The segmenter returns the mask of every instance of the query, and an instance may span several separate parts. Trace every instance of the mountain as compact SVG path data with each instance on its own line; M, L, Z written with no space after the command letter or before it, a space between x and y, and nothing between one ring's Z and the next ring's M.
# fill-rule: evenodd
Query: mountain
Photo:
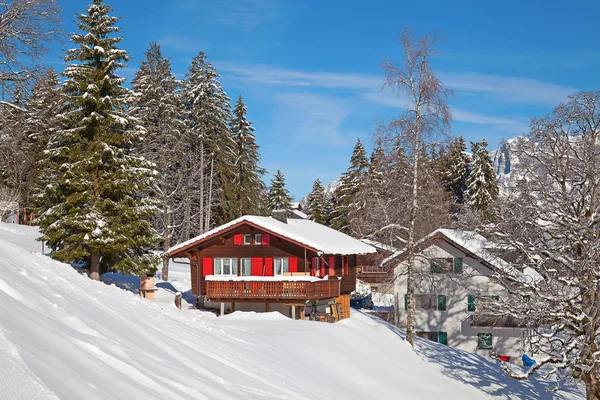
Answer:
M328 198L332 197L335 191L341 184L341 178L331 181L325 188L325 193ZM308 210L308 193L307 195L303 197L299 203L300 209L306 211Z
M497 181L501 194L507 194L507 190L516 182L520 175L518 158L511 152L520 137L515 137L501 142L498 149L490 151L490 155L492 159Z

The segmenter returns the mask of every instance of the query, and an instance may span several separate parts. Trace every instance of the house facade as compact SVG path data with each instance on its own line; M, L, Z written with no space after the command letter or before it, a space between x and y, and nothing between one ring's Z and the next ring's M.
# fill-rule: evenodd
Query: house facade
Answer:
M344 234L309 220L298 218L288 218L286 213L282 212L276 217L244 216L169 249L168 254L170 258L185 258L189 259L192 293L198 297L200 305L204 307L220 308L222 313L227 310L279 311L294 318L303 318L305 312L334 302L340 304L345 317L349 317L349 296L356 286L356 258L358 254L376 253L374 248Z
M527 329L509 318L492 318L485 315L486 303L496 301L507 294L502 287L491 279L495 268L506 268L506 262L493 256L485 247L492 244L481 236L473 232L439 229L417 243L417 274L415 295L416 307L415 330L420 337L472 352L488 356L492 354L502 356L503 360L518 362L525 351L530 333ZM398 311L398 321L405 321L403 314L407 308L405 268L407 264L406 254L401 252L399 258L400 262L396 267L395 293L398 304L404 304Z

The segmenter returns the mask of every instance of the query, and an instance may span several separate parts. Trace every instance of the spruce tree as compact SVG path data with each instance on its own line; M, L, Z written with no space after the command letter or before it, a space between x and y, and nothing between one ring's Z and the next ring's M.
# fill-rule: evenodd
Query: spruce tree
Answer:
M467 148L463 137L459 137L450 143L447 153L442 165L441 178L447 190L450 194L455 202L461 204L464 202L466 193L468 188L467 184L470 172L470 158L465 152Z
M247 107L240 95L234 108L233 113L233 118L231 122L231 130L234 136L236 143L235 152L235 162L237 173L235 177L235 183L234 188L237 193L236 200L237 204L235 208L236 216L263 214L265 209L264 198L265 185L261 177L266 173L265 169L260 167L260 156L254 133L255 129L250 121L247 120Z
M285 186L285 179L283 173L279 170L278 170L271 182L271 185L269 189L267 200L268 200L267 205L269 211L278 210L286 210L291 208L291 203L292 199L288 191Z
M191 228L195 228L198 234L208 230L214 223L221 224L236 218L235 206L236 190L234 181L237 173L235 162L236 141L229 127L231 116L230 101L218 80L219 76L214 67L208 60L205 52L200 52L192 61L187 73L183 88L184 101L187 113L186 118L188 133L188 151L195 155L195 160L187 168L190 175L199 174L198 181L193 190L188 192L192 197L183 200L191 206L185 206L183 221L188 227L184 231L183 239L186 240L191 234Z
M467 196L467 200L469 204L479 211L485 216L487 215L487 209L490 203L497 198L499 191L490 155L486 148L488 143L484 138L481 142L471 143L472 156L471 169L467 182L468 191Z
M313 185L312 191L308 196L308 215L309 219L318 223L323 224L327 223L328 216L327 211L328 205L328 201L327 197L325 193L325 189L321 183L319 179L316 179Z
M350 162L350 166L343 174L341 178L341 185L336 189L335 198L336 197L332 219L332 227L344 233L352 233L351 223L353 219L357 218L359 213L363 207L362 202L359 202L359 194L363 189L365 178L369 165L364 147L359 138L353 150Z
M129 114L137 119L146 130L145 140L137 147L136 152L155 164L158 172L156 185L150 189L155 193L158 202L159 212L152 220L154 227L162 237L162 249L167 250L173 243L176 237L175 229L179 221L173 221L173 215L178 213L178 209L181 204L177 197L184 188L182 163L185 153L184 131L185 131L183 108L178 90L179 84L171 70L170 60L163 57L160 46L156 42L152 42L149 48L145 53L146 59L141 62L140 70L136 72L132 84L132 88L137 94ZM162 279L168 281L168 260L163 260Z
M127 273L140 273L155 270L157 258L147 254L147 249L153 247L158 239L148 220L156 211L155 201L143 195L154 182L155 169L152 163L132 155L132 150L143 139L144 131L133 118L126 114L127 105L133 94L123 86L124 79L115 74L129 59L126 51L116 47L123 38L114 35L120 30L115 25L118 19L109 15L112 9L100 0L94 0L85 13L77 16L80 33L74 34L70 40L80 47L68 51L65 60L73 63L64 70L65 81L64 88L68 107L61 116L67 128L57 131L49 143L46 161L56 173L56 181L46 187L41 197L44 205L39 220L42 236L40 240L46 241L56 259L67 262L79 259L88 259L91 279L99 279L101 269L112 269Z

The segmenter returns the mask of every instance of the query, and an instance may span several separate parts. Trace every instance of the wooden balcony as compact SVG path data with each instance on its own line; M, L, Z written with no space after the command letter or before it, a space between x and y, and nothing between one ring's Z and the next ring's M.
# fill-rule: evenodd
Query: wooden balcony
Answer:
M206 281L206 290L207 298L212 301L299 301L316 300L334 298L340 296L340 281L336 280L310 281L239 281L235 280L227 281Z

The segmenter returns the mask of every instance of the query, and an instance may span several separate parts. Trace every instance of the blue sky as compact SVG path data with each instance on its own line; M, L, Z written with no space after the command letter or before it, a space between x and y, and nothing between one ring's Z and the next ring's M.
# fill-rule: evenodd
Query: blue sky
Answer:
M122 47L134 58L121 74L130 80L150 42L159 41L165 55L172 58L173 71L182 78L192 57L203 49L219 72L224 89L233 100L241 93L248 104L249 118L254 124L264 166L269 172L268 181L277 169L281 169L287 178L289 191L298 199L308 192L317 177L327 184L347 168L352 148L359 137L370 151L375 124L400 113L402 103L390 93L381 90L383 79L378 67L383 59L400 60L401 50L397 38L406 24L419 36L434 30L445 39L438 49L443 53L433 62L438 75L456 93L450 103L454 118L451 134L474 141L486 138L493 150L501 139L513 137L526 131L530 118L542 116L572 93L581 90L600 90L600 46L596 30L600 1L505 1L499 2L465 1L382 1L242 0L220 1L196 0L106 0L114 9L114 15L121 16ZM85 10L89 1L59 0L64 10L64 27L67 32L75 31L74 14ZM49 59L58 63L69 44L55 48Z

